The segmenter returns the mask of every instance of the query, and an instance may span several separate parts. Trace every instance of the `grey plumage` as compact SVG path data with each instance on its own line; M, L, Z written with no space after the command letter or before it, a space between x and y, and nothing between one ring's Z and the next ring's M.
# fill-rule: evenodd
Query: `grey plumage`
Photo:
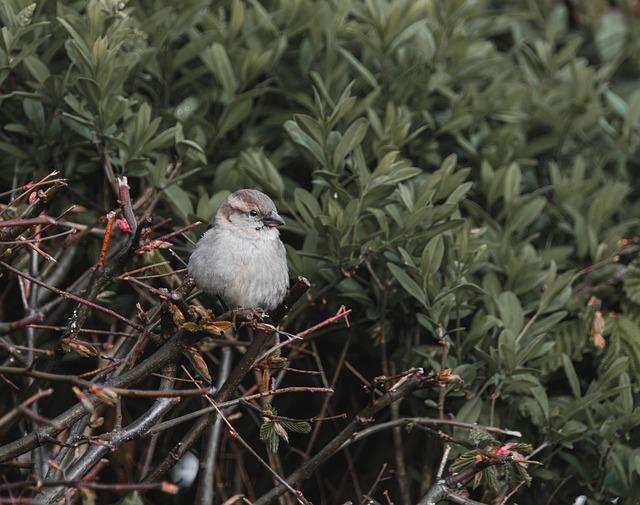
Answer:
M257 190L243 189L229 195L217 211L213 228L207 231L198 242L188 262L188 273L195 281L198 287L209 294L220 296L229 307L261 308L267 311L275 309L282 301L287 291L289 280L285 248L280 239L277 227L285 223L278 214L272 199Z

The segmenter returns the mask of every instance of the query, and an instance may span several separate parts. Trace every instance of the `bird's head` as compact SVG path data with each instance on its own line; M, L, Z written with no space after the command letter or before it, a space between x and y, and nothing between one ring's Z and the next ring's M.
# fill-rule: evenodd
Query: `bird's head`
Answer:
M267 195L259 191L251 189L242 189L231 194L222 203L216 215L216 225L232 229L249 237L262 238L276 238L279 234L277 228L285 223L278 213L274 203Z

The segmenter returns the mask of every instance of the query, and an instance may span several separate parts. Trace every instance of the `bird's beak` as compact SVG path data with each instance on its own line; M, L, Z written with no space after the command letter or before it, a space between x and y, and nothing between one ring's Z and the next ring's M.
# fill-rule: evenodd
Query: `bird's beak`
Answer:
M262 219L263 224L268 227L277 227L281 226L285 224L285 222L281 216L275 211L272 211L265 215Z

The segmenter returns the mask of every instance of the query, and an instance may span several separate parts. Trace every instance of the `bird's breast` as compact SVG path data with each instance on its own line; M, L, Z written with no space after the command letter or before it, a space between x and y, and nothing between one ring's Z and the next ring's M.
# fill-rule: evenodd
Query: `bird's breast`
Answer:
M211 274L200 278L206 278L207 285L199 286L204 290L222 296L226 303L231 306L260 307L270 311L281 302L288 287L288 274L285 248L279 238L263 240L252 240L226 231L210 237L206 244L199 244L195 254L200 253L200 262L204 262Z

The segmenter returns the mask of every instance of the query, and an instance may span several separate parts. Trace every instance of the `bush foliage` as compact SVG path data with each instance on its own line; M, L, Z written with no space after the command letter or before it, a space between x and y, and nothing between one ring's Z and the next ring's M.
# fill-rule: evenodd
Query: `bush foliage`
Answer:
M582 494L593 504L639 494L640 262L637 258L640 100L640 9L632 0L578 2L461 0L229 0L127 0L4 0L0 6L0 180L5 191L58 169L69 185L51 202L49 215L58 215L72 203L83 206L68 219L91 226L115 206L116 177L127 176L134 196L153 195L156 219L171 217L175 229L198 220L209 223L222 199L233 189L256 186L271 195L288 222L283 234L292 274L309 278L315 302L300 309L286 331L304 329L334 314L342 304L352 309L350 328L329 327L313 343L329 377L346 362L368 379L417 367L437 371L448 367L464 381L409 397L394 416L448 418L520 431L541 465L529 465L531 480L511 500L520 503L569 503ZM443 452L439 437L414 429L401 432L400 452L387 431L369 439L347 456L339 454L301 487L308 499L329 505L362 498L385 462L392 471L371 496L382 504L386 488L394 503L416 503L433 480ZM353 413L368 400L359 381L346 369L338 375L330 411ZM70 271L60 282L65 289L98 260L100 240L85 234ZM487 502L503 496L524 477L485 473L471 496ZM140 294L124 282L113 282L99 299L129 316ZM167 260L178 270L193 246L180 239L173 255L163 248L135 258L136 267ZM317 414L321 399L281 398L274 401L282 416L301 417ZM2 320L23 318L15 278L4 276ZM286 475L300 464L300 455L280 443L281 471ZM259 429L248 415L238 424L260 452ZM344 420L323 423L316 447L336 434ZM234 467L226 465L220 498L233 495ZM43 347L56 345L57 333L39 329L36 337ZM27 248L18 248L11 262L28 272ZM266 473L255 481L256 498L273 484ZM404 461L408 491L400 492L398 454ZM290 446L305 449L309 435L294 435ZM471 442L474 434L457 427L448 433ZM97 313L91 324L108 328L111 321ZM293 365L316 369L314 358L303 358ZM468 450L454 446L451 462ZM185 235L195 241L205 225ZM23 343L24 334L12 332L13 343ZM264 472L246 456L253 472ZM173 288L164 278L153 285ZM56 315L64 325L69 313Z

